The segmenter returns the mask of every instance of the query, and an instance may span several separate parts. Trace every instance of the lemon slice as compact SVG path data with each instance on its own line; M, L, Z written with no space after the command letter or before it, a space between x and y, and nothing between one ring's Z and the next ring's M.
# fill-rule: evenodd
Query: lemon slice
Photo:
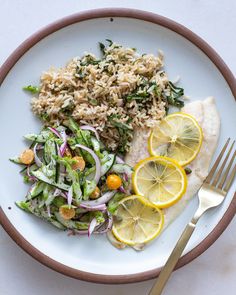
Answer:
M166 156L174 159L178 161L180 165L184 166L190 163L197 155L200 149L202 142L203 137L201 128L195 119L191 116L187 114L183 113L175 113L165 117L154 129L151 134L149 138L149 153L154 156Z
M161 208L169 207L178 201L182 197L186 190L187 184L187 179L185 171L183 169L175 160L165 157L156 156L147 158L141 161L134 167L133 179L133 187L136 194L141 195L148 199L152 203Z
M163 226L164 222L164 217L162 211L158 208L154 206L144 198L141 196L136 195L132 195L121 200L117 210L116 217L113 224L112 231L115 237L120 241L124 243L132 246L138 244L146 243L150 241L159 235Z

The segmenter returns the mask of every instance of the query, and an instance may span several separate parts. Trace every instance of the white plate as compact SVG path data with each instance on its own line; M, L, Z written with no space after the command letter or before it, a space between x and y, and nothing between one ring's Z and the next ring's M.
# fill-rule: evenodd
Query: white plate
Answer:
M23 199L27 189L27 185L23 184L18 167L7 160L17 154L27 146L21 136L27 133L40 131L41 124L32 114L30 110L30 96L22 91L22 86L30 84L35 85L39 84L40 73L52 66L61 67L72 57L81 55L86 51L99 54L98 42L108 38L125 46L137 48L140 53L157 53L158 48L164 51L165 57L165 68L171 80L179 75L186 94L191 96L191 100L202 99L208 96L214 96L221 116L222 123L220 139L220 143L224 142L226 138L236 134L236 106L234 97L226 80L231 84L231 90L235 85L235 80L230 72L216 54L201 40L189 31L173 22L152 14L128 10L113 10L109 9L90 12L73 16L50 26L35 35L13 54L1 70L0 81L22 53L23 55L11 69L2 83L0 90L0 104L1 148L0 159L1 167L0 171L1 223L8 232L24 249L41 262L67 275L87 280L112 283L138 281L150 278L156 275L165 262L176 242L182 230L191 217L197 206L197 197L193 200L175 222L166 229L161 236L157 239L142 252L136 252L132 249L118 250L109 243L105 236L81 237L68 237L66 233L60 231L43 221L18 209L14 204L15 201ZM217 238L227 225L235 212L235 202L231 203L236 186L235 182L222 206L208 213L201 219L193 236L187 246L180 265L190 261L206 249ZM177 31L186 37L191 39L214 59L221 72L217 68L211 60L194 44L173 30ZM24 53L30 46L43 37L44 38ZM143 18L154 22L141 20ZM65 28L59 28L68 24Z

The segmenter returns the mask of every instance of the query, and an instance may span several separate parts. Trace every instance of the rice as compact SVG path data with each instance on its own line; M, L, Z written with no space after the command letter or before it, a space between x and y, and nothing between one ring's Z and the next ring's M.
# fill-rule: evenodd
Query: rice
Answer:
M170 91L168 78L163 69L163 54L156 55L148 54L139 55L134 48L126 48L119 45L108 40L110 44L107 47L100 43L100 45L103 55L99 60L93 55L89 53L84 55L82 58L77 57L72 59L65 67L58 69L52 68L42 74L39 95L32 99L32 112L45 121L45 124L58 125L64 122L70 116L74 119L81 125L90 125L96 128L100 135L104 143L109 149L123 153L129 150L130 144L133 136L133 132L139 128L151 128L155 126L159 120L165 116L168 103L167 98Z

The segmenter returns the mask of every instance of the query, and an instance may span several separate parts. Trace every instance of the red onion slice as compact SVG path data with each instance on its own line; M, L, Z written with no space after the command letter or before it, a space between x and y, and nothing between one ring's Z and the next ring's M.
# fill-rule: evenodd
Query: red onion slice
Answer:
M30 181L37 181L37 178L36 177L31 175L30 172L30 165L28 165L27 168L26 173Z
M63 141L63 142L59 149L58 150L60 156L63 157L64 154L67 147L67 136L65 131L62 131L60 134L55 128L49 127L48 128L49 130L54 133L57 137L62 139Z
M105 204L104 204L93 206L81 204L80 203L79 207L87 210L88 211L106 211L106 209L107 209Z
M60 189L56 188L53 195L56 197L56 196L60 196L62 192Z
M118 190L123 193L126 193L126 191L123 186L120 186Z
M124 179L127 183L129 181L129 177L127 173L126 172L122 175L124 176Z
M90 153L93 158L94 158L96 166L96 171L95 175L94 180L96 183L96 185L99 181L101 176L101 165L100 161L98 157L94 152L93 150L85 146L80 144L77 144L74 146L85 150L89 153Z
M107 214L108 218L104 223L100 224L97 223L96 218L94 218L91 222L88 230L74 230L75 234L84 235L89 235L89 237L92 233L95 234L103 234L109 232L109 230L111 230L113 223L113 218L110 212L107 211ZM91 232L92 227L93 227L93 231ZM93 225L92 223L93 221Z
M50 206L47 206L47 211L48 217L51 217Z
M95 228L98 224L96 218L93 218L91 222L90 223L88 230L88 236L90 237L93 232Z
M65 131L62 131L60 137L62 138L63 142L59 149L62 157L63 157L67 147L67 136Z
M48 129L58 137L61 138L61 136L59 132L54 128L52 127L48 127Z
M94 133L97 140L99 141L99 136L97 131L94 127L87 125L82 125L84 126L80 126L80 129L84 130L88 130L93 132Z
M117 156L116 157L116 163L119 164L124 164L125 163L123 159L121 157Z
M89 201L83 201L79 204L82 205L88 206L92 207L100 205L105 204L114 196L117 191L115 190L113 191L109 191L107 192L99 198L95 200Z
M41 167L43 163L42 162L39 158L37 154L37 148L38 144L36 143L33 149L34 154L35 164L39 167Z
M106 233L110 230L111 230L113 223L113 219L112 215L108 210L107 213L108 219L104 222L106 223L106 227L104 229L103 226L101 226L93 232L95 233L93 234L102 234ZM102 228L100 231L99 228Z
M63 192L61 192L60 196L61 196L66 199L68 199L67 193Z
M67 194L67 200L69 207L72 203L73 195L73 190L72 185L69 189L68 193Z
M33 184L32 184L28 191L28 192L30 195L32 191L35 187L37 185L37 181Z

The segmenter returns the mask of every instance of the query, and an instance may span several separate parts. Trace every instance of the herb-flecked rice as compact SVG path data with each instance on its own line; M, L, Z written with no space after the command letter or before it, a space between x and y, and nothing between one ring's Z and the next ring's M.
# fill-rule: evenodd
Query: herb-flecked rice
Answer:
M160 53L156 56L152 54L138 54L134 48L126 48L107 39L108 45L99 43L102 54L100 60L94 55L89 53L80 58L78 57L72 59L65 67L58 69L52 68L42 74L38 95L32 99L32 107L33 113L40 117L46 124L57 126L60 124L66 124L68 117L71 117L81 125L91 125L96 128L103 142L109 149L120 153L124 153L129 150L134 130L141 128L151 128L155 126L159 120L163 118L166 114L170 104L181 108L184 102L178 99L183 95L183 89L176 86L168 80L167 75L163 69L163 54Z

